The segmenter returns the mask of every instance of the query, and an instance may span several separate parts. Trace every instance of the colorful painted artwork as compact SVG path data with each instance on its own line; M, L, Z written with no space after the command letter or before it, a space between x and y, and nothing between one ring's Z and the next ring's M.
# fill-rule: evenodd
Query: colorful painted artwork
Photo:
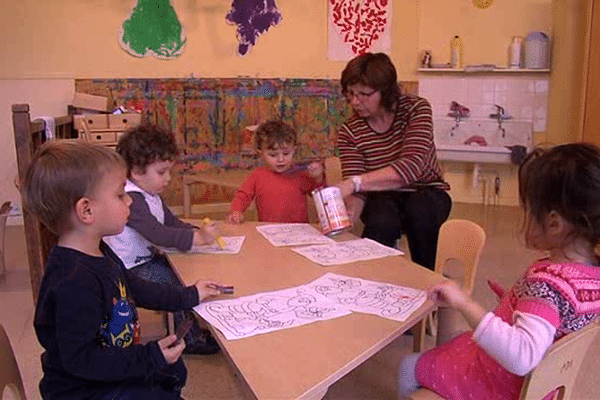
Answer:
M384 52L389 53L391 49L391 1L387 0L329 0L329 25L328 48L328 58L332 60L348 60L357 55L367 52Z
M186 40L182 26L172 5L169 0L139 0L129 18L124 21L119 32L119 41L122 48L130 54L137 57L153 56L162 59L171 59L180 55L183 50Z
M311 157L326 157L334 154L338 129L350 114L351 109L341 92L339 81L334 79L311 79L191 78L187 79L76 79L75 90L82 93L111 97L117 105L143 111L143 121L167 126L173 131L181 149L181 157L173 180L163 197L168 204L182 204L181 175L214 168L225 169L239 168L252 169L258 165L259 159L253 150L254 138L246 128L274 118L281 118L297 130L299 141L297 155L299 159ZM219 186L192 185L191 189L192 203L230 201L233 193ZM417 94L417 82L403 83L403 91Z
M240 56L246 55L255 44L259 36L265 33L273 26L277 25L281 20L281 15L275 3L275 0L265 0L261 1L251 0L233 0L231 9L226 16L226 22L237 25L237 38L239 42L237 51Z

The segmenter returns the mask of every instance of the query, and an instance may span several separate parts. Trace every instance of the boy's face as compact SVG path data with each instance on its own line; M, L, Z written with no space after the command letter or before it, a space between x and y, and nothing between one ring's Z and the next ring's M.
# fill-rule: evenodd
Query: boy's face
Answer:
M276 144L272 148L260 150L261 156L266 167L273 172L281 173L289 169L292 165L295 152L296 146L288 143Z
M121 233L128 219L130 211L129 207L132 201L130 196L124 190L126 179L126 173L124 168L112 168L109 172L105 174L89 198L99 232L101 236L115 235Z
M140 188L153 195L161 193L168 184L171 178L171 171L176 162L167 160L165 161L158 160L146 166L146 170L142 172L140 168L134 167L131 171L131 180L139 186Z

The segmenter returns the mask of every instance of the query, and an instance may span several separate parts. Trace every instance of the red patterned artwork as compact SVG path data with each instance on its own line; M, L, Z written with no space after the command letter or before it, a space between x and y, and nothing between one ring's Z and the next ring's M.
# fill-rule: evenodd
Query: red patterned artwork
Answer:
M354 54L361 54L367 52L375 41L381 37L388 24L389 0L329 0L332 11L333 23L342 40L350 46Z

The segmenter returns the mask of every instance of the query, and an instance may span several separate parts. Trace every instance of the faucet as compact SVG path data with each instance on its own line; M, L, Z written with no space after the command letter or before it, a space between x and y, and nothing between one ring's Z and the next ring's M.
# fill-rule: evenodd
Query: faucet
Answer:
M451 117L455 118L455 125L451 129L450 136L454 136L454 131L458 128L462 118L468 118L470 114L470 109L462 105L455 101L452 101L450 107L450 111L447 115Z
M512 118L513 117L507 114L505 108L499 105L495 104L496 109L496 113L490 114L489 117L492 118L497 119L498 123L498 128L501 132L501 137L505 139L506 133L505 128L502 127L503 120L504 121Z

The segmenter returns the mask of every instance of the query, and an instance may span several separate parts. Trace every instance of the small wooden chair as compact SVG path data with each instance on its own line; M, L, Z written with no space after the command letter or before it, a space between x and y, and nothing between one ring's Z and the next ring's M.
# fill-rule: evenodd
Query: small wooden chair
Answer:
M0 323L0 399L6 387L12 392L14 398L22 400L26 399L24 387L19 368L11 345L9 339L3 326Z
M456 280L462 283L463 290L470 295L473 289L477 269L486 239L485 231L476 223L467 220L453 219L445 222L440 229L436 257L435 272ZM449 340L456 334L455 329L460 323L462 316L457 311L444 307L439 307L436 320L431 313L428 318L432 333L436 338L437 345L444 343ZM423 324L422 329L427 325Z
M597 320L582 329L565 336L553 344L539 364L526 376L520 395L520 400L539 400L553 392L553 400L571 399L575 382L586 354L600 332L600 324ZM412 394L408 399L417 400L436 400L444 399L429 389L421 388Z

